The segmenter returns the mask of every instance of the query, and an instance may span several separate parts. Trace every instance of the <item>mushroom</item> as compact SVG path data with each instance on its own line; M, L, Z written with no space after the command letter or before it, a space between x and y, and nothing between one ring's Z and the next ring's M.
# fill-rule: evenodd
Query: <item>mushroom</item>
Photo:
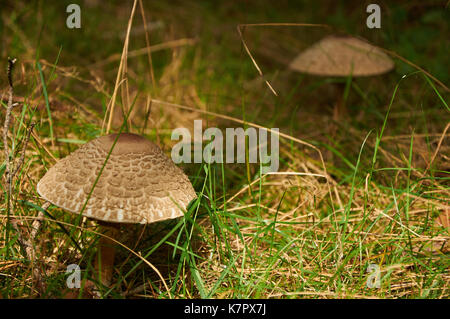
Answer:
M380 49L368 43L357 38L346 36L327 36L298 55L291 63L289 67L293 70L300 72L319 76L336 77L360 77L380 75L391 71L394 67L394 62ZM334 108L334 118L337 119L345 112L345 108L343 96L345 87L345 84L339 82L338 87L339 92L338 101Z
M123 133L118 136L114 134L99 137L85 144L50 168L37 185L37 192L47 201L70 212L78 214L99 221L100 226L107 235L114 238L119 223L132 223L147 224L183 216L183 212L191 201L196 198L196 194L188 178L162 151L157 145L138 135L129 133ZM95 270L100 277L103 285L110 286L112 277L114 258L114 242L102 236L98 244L98 252L101 262L101 267L96 261Z

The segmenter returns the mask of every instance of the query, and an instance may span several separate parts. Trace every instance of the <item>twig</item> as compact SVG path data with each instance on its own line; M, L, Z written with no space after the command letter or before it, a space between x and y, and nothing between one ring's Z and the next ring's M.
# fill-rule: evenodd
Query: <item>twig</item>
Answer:
M29 234L29 239L24 238L22 233L18 232L21 239L21 243L24 247L27 256L29 260L30 260L34 263L36 259L36 250L33 244L41 225L45 217L43 212L39 211L38 215L31 225L31 231ZM33 270L33 275L36 282L41 283L41 277L40 273L35 274ZM50 202L46 202L41 206L44 211L50 206ZM20 227L15 219L14 221L15 224Z
M292 26L309 27L313 27L330 28L330 26L323 24L319 24L297 23L257 23L253 24L237 24L237 31L240 38L243 46L247 54L250 58L254 66L258 72L260 76L265 82L268 87L275 96L278 96L278 94L272 86L269 81L265 79L262 71L258 65L251 52L247 45L243 35L243 31L247 27L253 27L276 26Z
M43 220L44 220L44 215L43 211L40 210L37 217L33 222L31 227L32 229L30 233L30 239L32 242L36 238L38 230L39 230ZM46 202L41 206L44 211L47 210L51 203L50 202ZM34 250L33 252L33 257L34 255Z
M42 279L41 268L37 265L35 261L37 260L36 255L36 251L34 243L38 232L45 217L43 211L40 210L37 217L33 222L31 226L31 231L29 235L29 240L25 239L20 233L19 238L22 236L22 243L25 247L25 251L28 258L32 263L32 271L33 281L41 292L45 290L45 285ZM50 206L50 202L46 202L41 206L44 211Z
M21 155L21 156L17 165L17 166L12 174L11 179L13 179L18 172L22 166L24 162L25 154L30 137L32 131L36 123L32 122L28 128L27 133L22 150Z
M10 215L14 215L12 203L12 186L11 165L11 161L9 149L8 144L8 135L10 123L11 114L13 106L13 91L12 70L17 59L8 58L8 64L7 75L9 84L8 95L8 101L5 118L3 135L3 139L5 155L5 163L6 169L5 174L6 178L7 200L7 213L8 217L7 219L11 224L17 230L15 223L12 223L10 219ZM6 241L10 240L9 239L9 228L6 229ZM7 258L8 256L8 250L7 252Z
M10 216L14 216L14 212L12 186L14 178L24 163L26 149L32 132L35 125L35 123L31 123L27 130L27 133L23 145L20 158L15 169L14 166L14 152L10 152L8 145L8 134L11 123L11 117L12 109L17 104L13 104L13 95L14 91L12 73L16 59L8 58L8 64L7 75L9 84L8 97L8 101L5 118L3 137L5 156L5 162L6 170L5 172L7 188L7 217L8 223L12 225L17 234L19 244L24 254L31 262L33 266L33 281L36 282L39 288L43 288L42 279L39 267L34 267L36 258L36 251L33 242L39 229L44 216L43 212L40 211L37 218L32 224L32 229L29 238L25 238L21 230L22 226L16 219ZM6 240L9 241L9 228L7 228L6 236ZM49 207L50 203L47 203L43 205L44 210Z
M154 72L151 54L150 45L149 34L146 21L145 12L142 1L143 0L139 0L139 4L142 18L144 26L145 32L146 46L147 54L149 62L150 72L151 76L152 84L155 88L156 84L155 78L154 76Z
M122 292L121 296L122 295L124 297L132 296L140 293L144 291L149 287L149 285L148 283L144 283L136 288L129 291ZM150 286L151 288L151 285Z
M447 132L450 127L450 122L445 128L442 134L435 151L423 175L424 177L426 173L430 169L442 145L442 143L445 137Z
M127 35L125 39L118 71L116 78L114 90L106 112L105 113L105 117L102 126L102 131L105 125L106 123L106 132L107 134L110 131L114 114L115 104L117 95L117 91L122 82L127 82L126 68L126 64L128 52L129 37L134 16L137 0L135 0L132 9L127 28ZM107 125L106 120L109 114L109 120L108 118ZM123 105L125 101L122 101ZM127 103L127 109L129 106Z

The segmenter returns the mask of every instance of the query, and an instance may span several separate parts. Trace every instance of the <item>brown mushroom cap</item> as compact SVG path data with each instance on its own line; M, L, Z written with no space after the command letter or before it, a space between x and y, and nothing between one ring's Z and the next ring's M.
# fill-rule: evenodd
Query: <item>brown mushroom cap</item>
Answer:
M187 177L161 150L157 145L138 135L123 132L118 139L99 179L83 212L84 216L108 222L129 223L149 223L181 216L191 200L196 198L196 193ZM85 144L80 148L61 160L50 169L39 182L37 186L38 193L46 200L68 211L79 214L103 165L117 135L111 134L93 140Z
M368 43L353 37L346 37L330 36L323 39L298 55L290 64L290 68L296 71L322 76L357 76L371 76L386 73L394 68L394 62L383 52L378 48Z

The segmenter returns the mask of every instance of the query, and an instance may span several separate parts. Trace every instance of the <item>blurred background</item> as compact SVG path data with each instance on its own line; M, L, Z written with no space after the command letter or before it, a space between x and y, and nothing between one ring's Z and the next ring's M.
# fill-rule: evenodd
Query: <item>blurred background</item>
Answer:
M313 43L330 34L346 34L363 37L378 46L394 52L423 68L445 84L449 79L448 55L449 11L444 1L413 1L377 2L381 9L381 29L369 29L366 24L368 1L234 1L228 2L192 1L144 1L147 35L138 5L129 38L128 88L135 93L141 92L137 105L145 104L146 94L173 102L207 108L268 126L285 128L301 138L324 140L328 121L336 95L330 83L336 80L305 75L292 71L287 67L294 57ZM6 68L6 56L19 57L21 80L16 86L17 95L25 95L35 85L33 76L26 78L26 74L35 70L35 60L42 60L44 70L57 63L49 88L50 108L56 111L82 105L103 114L115 82L132 5L129 1L86 1L77 2L81 9L81 29L66 28L66 7L74 1L6 1L2 6L0 35L2 44L0 54ZM395 71L383 76L356 79L349 95L350 122L357 129L365 128L370 129L383 122L389 100L395 86L402 76L418 70L397 58ZM446 122L434 93L419 73L402 82L399 101L393 108L391 118L397 133L408 134L413 126L418 134L428 130L441 131ZM263 23L304 23L327 24L331 29L296 26L275 26L247 27L243 29L243 37L256 62L264 74L261 78L244 49L237 30L238 24ZM149 69L149 60L146 50L146 35L150 45L156 45L151 57L153 70ZM174 125L193 123L183 117L170 119ZM263 80L268 80L278 94L273 94ZM433 120L433 125L425 125L425 120ZM3 88L7 77L0 77ZM145 115L134 116L137 121ZM158 121L156 113L152 120Z

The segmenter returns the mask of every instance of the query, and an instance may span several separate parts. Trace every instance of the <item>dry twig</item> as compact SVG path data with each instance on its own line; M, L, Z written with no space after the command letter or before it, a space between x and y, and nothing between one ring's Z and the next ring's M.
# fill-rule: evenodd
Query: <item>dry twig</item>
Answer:
M27 130L20 157L16 165L14 165L14 152L10 152L8 144L8 134L11 123L11 116L15 103L13 103L13 95L14 91L12 73L16 59L8 58L8 68L7 73L9 85L8 96L8 102L7 106L4 125L3 138L5 157L5 168L7 199L7 209L8 223L12 225L17 234L20 246L26 257L31 261L33 268L33 281L36 282L39 288L43 287L41 274L39 268L35 267L36 253L35 247L33 243L39 229L44 216L42 212L39 212L38 218L32 223L32 229L28 238L25 237L21 230L23 225L13 217L14 215L13 194L12 189L14 178L23 165L25 158L25 154L31 134L36 123L31 123ZM43 205L44 210L49 207L49 202ZM9 233L7 228L6 240L9 240Z

